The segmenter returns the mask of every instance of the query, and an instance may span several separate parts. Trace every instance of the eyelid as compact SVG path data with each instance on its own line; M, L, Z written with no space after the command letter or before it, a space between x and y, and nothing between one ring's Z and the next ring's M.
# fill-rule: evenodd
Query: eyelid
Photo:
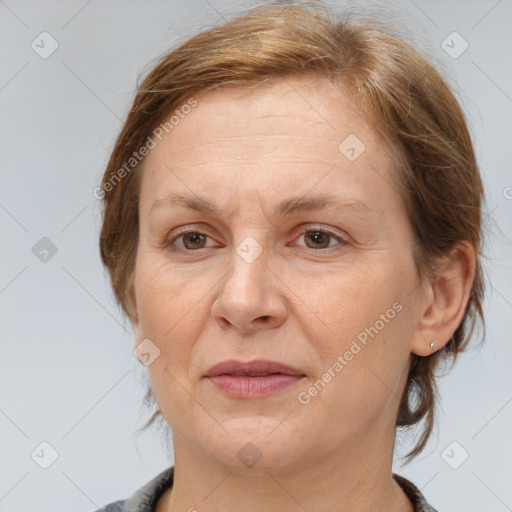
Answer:
M302 233L306 231L315 231L313 230L323 231L328 233L336 237L340 238L344 238L345 237L341 234L337 234L334 229L334 228L327 227L324 225L316 223L311 223L313 224L308 224L302 225L297 229L300 229Z

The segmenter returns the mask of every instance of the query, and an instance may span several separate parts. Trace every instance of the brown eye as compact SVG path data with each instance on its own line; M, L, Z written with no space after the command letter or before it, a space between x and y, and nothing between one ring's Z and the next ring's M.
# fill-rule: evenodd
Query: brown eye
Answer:
M168 252L179 254L190 254L196 251L200 254L202 254L202 249L210 249L219 247L214 238L207 233L193 230L188 230L177 234L173 237L164 241L163 246Z
M305 241L307 246L314 249L321 249L329 247L329 243L334 236L324 231L306 231L304 234Z
M191 250L203 248L206 242L207 236L201 233L197 232L187 232L189 233L182 234L181 237L182 238L184 247Z

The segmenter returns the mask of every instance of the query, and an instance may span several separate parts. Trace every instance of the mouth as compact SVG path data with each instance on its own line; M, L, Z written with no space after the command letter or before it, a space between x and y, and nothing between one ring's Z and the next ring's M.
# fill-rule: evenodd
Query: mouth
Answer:
M306 375L297 369L279 362L260 360L245 362L233 360L228 360L215 365L205 374L205 378L212 383L215 389L228 396L239 398L254 398L272 395L300 382Z
M221 375L227 375L249 377L255 377L272 375L276 374L294 376L304 376L304 373L294 367L278 362L266 360L255 360L250 362L246 362L235 360L226 360L215 365L210 368L205 375L205 377L213 377Z

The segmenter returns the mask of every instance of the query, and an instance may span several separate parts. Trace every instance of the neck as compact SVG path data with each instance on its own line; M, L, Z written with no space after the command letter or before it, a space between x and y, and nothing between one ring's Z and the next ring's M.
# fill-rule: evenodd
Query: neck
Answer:
M270 512L324 510L351 512L368 512L376 510L383 512L414 512L413 506L401 488L393 479L391 471L393 442L385 449L382 440L346 443L353 448L348 449L344 447L303 460L298 460L286 467L267 467L259 463L251 468L226 466L198 451L176 435L174 440L175 456L174 487L164 495L157 509L168 512L182 511L211 512L221 510L225 512L245 511L252 512L264 510Z

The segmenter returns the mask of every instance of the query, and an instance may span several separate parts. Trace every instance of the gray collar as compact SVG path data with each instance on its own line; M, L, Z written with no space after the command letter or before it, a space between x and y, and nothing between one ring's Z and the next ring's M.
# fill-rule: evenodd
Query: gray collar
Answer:
M160 473L133 494L127 499L114 502L96 511L97 512L154 512L154 511L159 500L166 490L172 487L174 476L174 467L173 465ZM411 482L405 478L397 474L393 474L395 481L399 484L413 504L415 508L415 512L437 512L426 500L420 490Z

